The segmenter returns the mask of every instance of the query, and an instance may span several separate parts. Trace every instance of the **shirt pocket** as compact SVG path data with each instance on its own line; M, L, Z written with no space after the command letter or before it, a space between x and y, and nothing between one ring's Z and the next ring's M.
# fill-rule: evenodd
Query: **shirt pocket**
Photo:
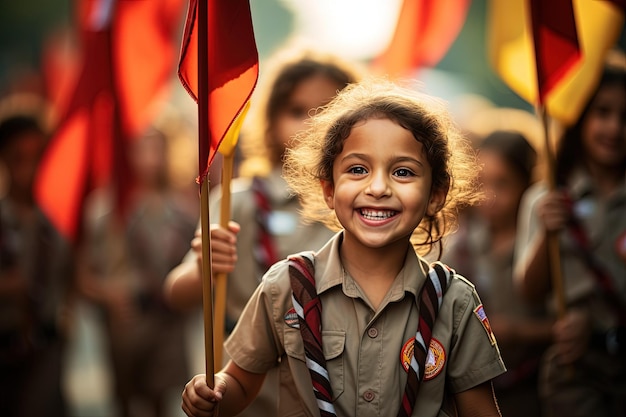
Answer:
M333 394L333 401L339 397L344 391L344 355L346 334L345 331L327 330L322 331L323 350L326 361L326 367L329 373L329 377ZM299 329L287 327L284 332L284 343L285 353L290 357L298 360L304 363L306 362L303 342Z
M325 330L322 331L323 349L325 358L327 363L327 367L329 374L333 396L332 400L335 401L344 391L345 370L344 363L344 355L346 334L345 331Z

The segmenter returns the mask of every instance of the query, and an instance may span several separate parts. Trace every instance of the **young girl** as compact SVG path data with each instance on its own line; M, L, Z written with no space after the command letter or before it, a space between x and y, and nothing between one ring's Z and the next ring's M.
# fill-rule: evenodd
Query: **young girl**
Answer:
M94 304L103 317L115 392L115 400L120 416L128 417L134 415L139 406L144 405L146 415L157 417L166 416L175 387L189 377L184 334L184 316L168 307L164 302L161 290L165 276L185 254L187 243L194 235L196 213L183 204L180 191L174 188L168 171L169 147L172 131L165 126L148 128L127 150L133 175L133 186L126 215L123 219L112 210L105 189L94 191L89 202L85 226L85 237L80 249L78 283L81 294Z
M532 182L536 153L523 134L515 131L497 130L488 135L478 144L479 160L482 164L480 179L488 199L474 209L468 210L460 221L461 228L446 241L446 248L442 260L461 269L476 287L490 316L493 331L498 335L498 343L508 372L494 380L494 389L502 414L508 417L539 416L541 412L537 382L539 360L551 338L552 319L548 317L543 305L537 306L526 303L516 290L513 279L513 260L515 239L517 230L517 214L522 195Z
M556 191L548 192L544 183L532 188L525 194L520 213L516 271L522 291L530 300L542 302L551 294L550 267L546 241L549 233L557 233L560 240L560 260L567 313L555 324L553 334L554 342L544 362L542 390L548 415L587 416L613 416L626 414L626 280L626 59L622 53L611 54L595 92L576 123L564 132L556 157Z
M288 153L286 174L290 185L302 199L304 215L342 229L318 252L302 253L291 260L281 261L271 268L252 297L225 346L232 359L215 377L215 390L208 388L204 374L194 377L183 391L183 410L190 416L211 416L220 408L220 416L238 414L254 397L267 371L278 366L281 377L278 415L337 416L449 415L474 416L499 416L489 381L505 370L481 303L471 284L440 265L427 274L428 264L414 252L411 238L418 249L426 251L447 232L459 205L470 204L475 197L475 160L441 107L421 95L381 81L357 84L342 91L324 111L313 117L310 129L297 140L296 148ZM440 288L428 286L430 293L426 298L421 288L439 274L446 275ZM453 276L441 303L441 297L448 277ZM316 310L322 324L313 321ZM302 276L309 285L303 292ZM427 359L424 345L430 346Z

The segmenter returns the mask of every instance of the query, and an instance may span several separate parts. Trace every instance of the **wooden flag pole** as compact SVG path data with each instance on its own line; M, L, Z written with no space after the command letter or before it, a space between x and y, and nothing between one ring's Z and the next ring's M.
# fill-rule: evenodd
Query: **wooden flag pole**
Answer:
M561 262L559 238L558 232L549 232L547 235L547 240L548 258L550 266L550 273L553 289L556 299L557 313L559 318L565 317L566 309L566 304L564 287L561 268ZM556 179L555 158L550 141L549 117L548 116L546 106L542 105L539 108L543 127L544 141L544 149L547 167L549 191L554 191L556 188Z
M221 368L222 364L225 323L225 317L227 290L227 273L218 273L214 281L214 313L215 317L214 344L216 346L214 358L216 368ZM227 229L230 218L231 204L231 190L230 185L233 174L234 156L235 151L230 153L223 155L222 178L222 190L220 206L220 227Z
M201 201L201 225L202 247L202 278L203 312L205 347L205 361L207 385L212 388L214 387L214 377L215 370L214 349L213 308L213 291L210 242L210 232L208 188L209 181L208 176L202 181L200 197Z
M213 290L211 262L211 253L209 207L209 176L207 167L206 173L200 173L201 189L200 196L201 206L202 269L203 311L204 324L206 383L211 388L215 387L214 375L215 371L214 362L213 327ZM199 159L204 158L201 148L201 143L209 143L210 136L208 114L209 116L208 43L208 6L207 1L197 1L198 43L198 107ZM199 166L203 167L208 161L199 160Z

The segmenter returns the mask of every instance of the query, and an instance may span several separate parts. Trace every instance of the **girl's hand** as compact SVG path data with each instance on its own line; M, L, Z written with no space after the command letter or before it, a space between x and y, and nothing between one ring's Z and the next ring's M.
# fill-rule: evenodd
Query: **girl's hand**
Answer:
M237 236L240 230L240 225L232 221L229 224L228 230L220 227L218 224L211 224L210 228L212 272L216 274L219 273L229 273L233 271L237 260L237 252L236 250ZM191 243L191 247L197 255L197 261L200 268L202 264L202 244L201 229L199 228L195 231L195 236Z
M226 381L218 374L215 375L215 389L210 389L206 382L206 375L202 374L193 377L185 386L182 396L182 408L188 417L205 417L216 416L218 412L218 406L226 391Z
M553 334L554 342L556 347L557 359L560 364L570 364L581 358L587 350L591 334L590 316L584 311L580 310L569 310L563 318L557 320L553 327Z
M216 224L211 226L210 235L211 235L212 265L213 271L216 273L229 273L234 270L237 259L237 251L236 247L237 239L237 235L240 230L240 225L230 220L228 230L223 228Z
M537 209L538 216L546 231L549 232L556 232L562 230L567 224L571 216L571 213L569 200L565 194L561 191L550 191L547 195L546 194L538 204Z

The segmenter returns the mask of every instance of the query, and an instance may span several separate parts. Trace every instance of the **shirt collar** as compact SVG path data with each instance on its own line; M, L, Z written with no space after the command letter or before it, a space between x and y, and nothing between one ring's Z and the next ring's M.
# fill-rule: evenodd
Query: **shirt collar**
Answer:
M342 285L344 292L349 296L357 297L358 293L353 280L348 274L344 273L339 254L340 245L343 239L343 230L333 236L325 246L320 249L315 258L315 273L316 287L318 294L337 286ZM406 292L410 293L417 299L419 292L425 281L429 267L427 262L416 254L414 250L409 250L405 258L404 265L395 280L391 289L390 300L398 300L402 298Z

